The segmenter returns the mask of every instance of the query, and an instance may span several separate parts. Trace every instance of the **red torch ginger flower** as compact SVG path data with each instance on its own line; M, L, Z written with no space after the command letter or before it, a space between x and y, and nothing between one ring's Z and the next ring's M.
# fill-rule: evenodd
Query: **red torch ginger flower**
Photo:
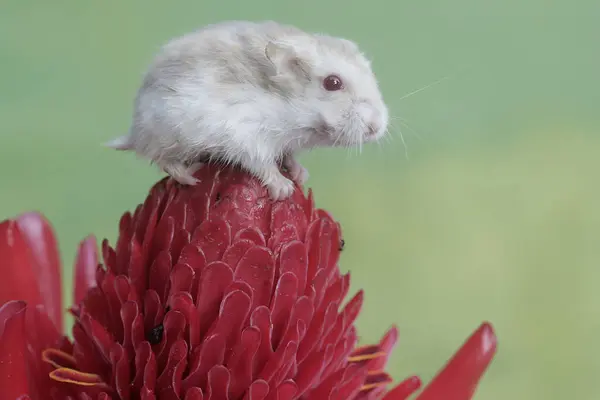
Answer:
M193 187L181 187L168 178L156 184L143 204L121 218L118 241L113 249L105 240L102 245L103 266L98 264L95 241L91 237L81 244L75 270L73 342L62 336L59 260L51 228L37 213L0 224L0 254L3 279L0 288L0 377L3 399L98 399L217 400L368 399L403 400L420 388L419 378L413 376L389 390L390 377L383 369L399 334L393 327L377 345L357 347L355 321L364 298L361 290L342 306L349 289L350 275L341 273L338 264L342 241L340 227L327 212L315 208L310 191L307 197L298 189L289 200L273 203L255 179L235 169L205 166L195 175L201 182ZM495 351L495 337L490 325L483 323L417 399L469 400Z

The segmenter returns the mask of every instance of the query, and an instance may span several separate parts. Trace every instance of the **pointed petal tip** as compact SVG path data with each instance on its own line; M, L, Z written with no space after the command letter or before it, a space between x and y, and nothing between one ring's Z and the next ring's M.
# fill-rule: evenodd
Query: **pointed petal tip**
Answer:
M2 315L10 310L12 312L17 313L23 310L26 306L26 302L21 300L12 300L5 303L0 306L0 315Z
M479 336L481 343L481 347L482 351L487 353L492 352L493 354L496 350L498 341L492 324L488 322L483 322L473 336Z
M94 246L95 246L97 242L96 237L94 234L90 234L84 238L80 243L80 245L87 244L87 245L94 244Z
M37 241L53 241L55 236L52 226L47 218L40 212L35 211L31 211L20 214L16 219L17 226L22 233L30 242ZM49 232L50 236L46 236L47 232Z
M0 338L1 338L7 321L12 318L16 315L24 311L26 307L26 302L18 300L13 300L7 302L0 306Z
M497 339L492 326L489 322L483 322L470 336L455 353L448 362L417 398L419 400L430 400L437 399L443 393L453 393L452 400L470 400L475 392L480 380L489 366L495 355L497 344Z
M421 379L417 376L412 376L399 383L399 384L386 393L382 400L406 400L419 389L422 385Z
M21 214L15 218L19 221L25 221L23 222L39 220L40 221L47 222L46 218L41 212L37 211L29 211Z
M61 279L61 262L55 232L51 224L42 213L34 211L24 213L17 217L16 222L18 229L23 241L23 247L17 251L26 252L28 259L28 272L36 283L39 291L40 300L39 304L43 304L54 323L61 330L63 326L63 317Z
M91 234L80 242L76 257L74 273L74 287L73 300L75 305L79 304L85 297L88 290L96 285L96 272L98 265L98 249L96 237Z
M394 323L388 330L383 339L382 338L382 342L387 342L396 343L399 337L399 328Z

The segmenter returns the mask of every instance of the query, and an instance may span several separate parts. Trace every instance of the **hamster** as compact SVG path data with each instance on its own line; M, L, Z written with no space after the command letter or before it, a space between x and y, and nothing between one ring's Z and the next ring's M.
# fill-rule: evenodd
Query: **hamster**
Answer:
M308 171L295 159L299 151L324 146L357 146L380 139L387 131L388 111L369 61L353 41L324 34L308 33L296 27L273 22L228 21L210 25L172 40L161 48L144 77L135 99L132 124L129 133L108 143L114 149L132 151L154 163L182 185L194 185L197 181L193 175L205 160L216 160L241 166L259 179L273 200L286 199L295 189L294 181L301 185L308 179ZM286 168L292 181L280 173L280 167Z

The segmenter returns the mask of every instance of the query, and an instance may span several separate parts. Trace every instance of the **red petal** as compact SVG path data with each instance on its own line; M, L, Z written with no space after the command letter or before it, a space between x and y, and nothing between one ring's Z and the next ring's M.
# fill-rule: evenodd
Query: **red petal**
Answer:
M29 282L37 282L40 295L46 310L51 319L59 330L63 331L63 313L61 283L61 264L56 241L53 230L50 225L44 217L37 213L29 213L21 215L17 220L17 225L22 233L22 237L27 244L31 258L35 279ZM31 307L34 304L28 303Z
M227 222L220 218L213 218L215 219L205 221L195 230L191 240L192 243L202 249L209 263L221 259L224 252L231 242L231 228Z
M284 274L286 272L290 272L294 274L298 281L297 289L298 295L306 293L305 292L307 277L308 253L305 245L301 242L297 241L293 241L283 246L280 255L280 274Z
M259 307L252 312L250 320L250 325L257 328L261 333L261 338L258 351L256 355L255 368L260 371L271 358L273 354L273 350L271 342L273 325L271 321L270 312L268 308L263 306L264 307Z
M186 320L184 315L180 311L171 310L166 314L163 325L164 329L162 340L158 347L158 350L154 349L157 355L157 359L159 370L162 370L166 365L170 351L175 342L176 342L184 337L184 332L186 325Z
M179 263L174 266L170 276L171 285L170 290L170 294L175 294L179 292L189 292L191 288L195 273L193 268L186 264Z
M294 381L290 380L291 381L286 381L281 384L277 389L277 395L276 400L290 400L294 398L298 390L297 386Z
M492 327L489 323L483 323L471 336L455 354L452 358L417 398L417 400L432 400L442 398L449 400L469 400L473 395L479 381L495 354L497 344L497 340Z
M273 324L273 330L274 346L276 349L283 334L285 329L290 318L290 313L296 302L298 281L295 275L290 272L285 272L279 279L270 305Z
M246 293L240 290L237 290L230 293L223 299L218 318L209 331L209 336L215 334L222 335L226 340L226 344L228 348L232 347L239 336L243 326L249 315L250 311L251 299Z
M97 244L94 236L90 236L80 243L75 263L74 294L73 300L74 304L78 304L82 302L88 290L96 285L96 270L98 265Z
M216 365L209 371L208 375L208 379L207 400L229 400L228 394L230 379L230 374L227 368L222 365Z
M223 255L222 261L228 265L235 270L235 268L244 255L252 248L256 246L254 242L248 239L244 239L233 243L231 246L229 246Z
M368 366L369 370L383 370L392 351L398 339L398 335L399 335L397 327L393 326L385 335L380 342L379 349L385 353L381 357L377 357L368 362Z
M418 377L414 376L409 378L405 380L399 384L386 394L382 400L405 400L417 390L421 387L421 381Z
M344 383L342 387L338 388L331 397L332 399L339 400L344 400L354 398L360 391L362 384L365 379L366 371L360 371L357 373Z
M258 228L254 227L250 227L239 231L236 235L234 241L245 240L249 240L255 244L259 246L265 246L266 242L265 238L262 232Z
M247 400L263 400L267 395L269 391L269 387L268 383L263 380L257 380L252 383L244 399Z
M24 327L24 322L26 303L19 301L9 301L0 308L0 386L4 398L16 398L21 395L28 394L26 346Z
M184 400L203 400L203 393L201 389L196 387L192 388L186 392Z
M242 333L240 339L227 363L231 372L231 379L230 396L235 399L239 398L250 385L253 377L253 366L256 353L260 344L261 334L260 330L255 327L247 327Z
M60 281L59 268L53 236L45 220L39 214L27 214L20 217L17 221L12 220L1 222L0 227L0 254L2 258L2 278L0 282L0 305L12 300L22 300L31 306L45 305L47 311L51 314L53 321L58 327L62 328L62 313L60 295Z
M183 391L196 387L205 387L208 373L208 371L214 366L222 363L224 359L225 349L225 337L218 335L213 335L205 340L202 346L195 349L192 358L192 362L190 366L190 372L183 382L182 387Z
M256 246L247 251L238 264L235 270L234 275L235 280L239 280L248 283L253 290L252 309L256 308L263 305L269 305L274 281L275 269L273 258L269 249Z
M51 348L57 348L63 350L71 351L70 348L61 346L64 341L53 322L46 313L42 306L38 306L34 308L28 306L25 315L25 340L27 340L29 364L28 376L30 389L30 395L34 398L41 398L44 393L52 383L48 377L48 374L52 367L46 363L42 362L44 350ZM75 361L72 358L71 362Z
M159 398L172 399L179 399L179 395L181 391L181 387L182 383L181 379L184 371L187 365L186 357L188 352L188 346L184 340L179 340L171 347L167 363L161 374L158 378L156 384L156 390L159 394Z
M129 357L127 353L120 344L114 344L110 356L113 371L114 383L114 387L122 399L129 399L130 393L130 380Z
M150 359L153 355L149 342L143 341L136 349L136 353L134 362L136 374L130 386L137 392L139 392L143 385L144 375L144 370L145 366L149 363Z
M198 292L196 297L197 301L197 311L200 324L200 336L203 337L210 326L218 316L221 303L225 289L230 285L233 280L233 273L229 266L221 262L217 261L208 265L203 272L198 285Z

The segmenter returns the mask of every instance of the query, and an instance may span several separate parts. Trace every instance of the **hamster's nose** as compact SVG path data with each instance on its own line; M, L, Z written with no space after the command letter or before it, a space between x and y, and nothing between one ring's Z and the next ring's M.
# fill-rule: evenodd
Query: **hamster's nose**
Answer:
M378 133L380 129L379 125L376 123L371 123L367 125L367 136L369 137L376 136Z

